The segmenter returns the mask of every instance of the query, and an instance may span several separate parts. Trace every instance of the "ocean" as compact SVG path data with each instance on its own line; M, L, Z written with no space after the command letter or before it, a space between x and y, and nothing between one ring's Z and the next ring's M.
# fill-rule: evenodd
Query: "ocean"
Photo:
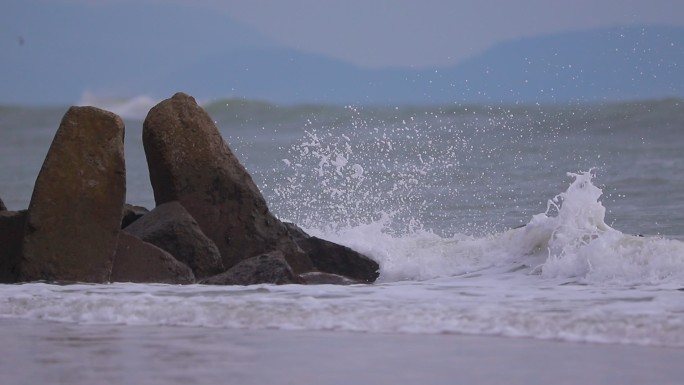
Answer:
M677 99L566 105L400 105L394 106L276 105L251 99L200 100L264 194L272 212L282 220L297 223L309 233L354 248L380 263L380 279L373 285L332 286L266 285L243 287L184 286L119 283L103 285L0 284L0 333L5 357L0 360L0 382L18 384L45 382L64 384L347 383L589 384L679 384L684 376L684 153L684 101ZM11 211L28 207L32 186L66 107L0 106L0 196ZM122 115L126 123L127 203L155 207L140 136L145 113L156 101L146 97L106 101L88 96L80 104L98 106Z

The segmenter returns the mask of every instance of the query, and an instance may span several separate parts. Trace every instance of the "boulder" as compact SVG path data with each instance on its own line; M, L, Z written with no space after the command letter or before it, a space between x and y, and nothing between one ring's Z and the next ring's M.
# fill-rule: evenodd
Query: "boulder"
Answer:
M123 230L133 235L166 251L191 268L197 279L207 278L225 271L219 251L215 244L202 232L198 224L179 202L173 201L160 205Z
M231 268L244 259L274 250L280 250L289 264L297 273L313 270L311 262L290 237L284 225L270 213L265 201L251 177L224 141L212 119L189 95L178 93L171 98L163 101L151 109L143 123L143 143L148 163L150 177L157 206L172 201L179 201L197 222L202 230L218 246L225 268Z
M10 211L0 211L0 283L14 283L18 281L18 267L21 256L21 250L24 234L24 230L27 213L26 209L18 212Z
M379 264L366 256L355 251L345 246L315 237L309 235L296 225L291 223L285 223L290 234L303 251L307 253L315 268L320 272L343 276L349 278L353 281L367 283L371 283L375 281L379 275ZM313 283L313 274L309 280Z
M123 211L121 225L121 229L125 228L149 212L147 208L140 206L131 205L126 203L124 206Z
M147 243L123 231L119 237L119 241L116 250L112 272L110 278L111 282L159 283L174 284L190 284L195 282L195 278L190 268L165 251L151 244Z
M280 251L273 251L273 252L262 254L242 261L226 272L202 281L199 283L210 285L242 285L265 284L285 284L302 283L301 279L295 275Z
M7 211L7 208L1 198L0 199L0 212L3 211Z
M124 123L117 115L92 107L71 107L63 117L36 181L27 216L20 273L21 281L50 280L90 282L105 282L109 280L120 228L126 185L123 143L124 137Z

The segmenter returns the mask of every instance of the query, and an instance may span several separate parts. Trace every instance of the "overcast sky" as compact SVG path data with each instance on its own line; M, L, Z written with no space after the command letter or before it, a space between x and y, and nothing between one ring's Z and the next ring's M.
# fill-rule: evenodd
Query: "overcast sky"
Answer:
M684 0L42 0L44 4L70 3L91 6L129 5L132 11L145 2L160 8L167 7L172 2L190 8L213 12L216 16L225 15L270 39L285 46L309 52L323 54L365 67L430 67L452 65L477 54L498 43L508 40L545 34L621 25L650 24L677 26L684 26ZM40 1L1 0L0 12L12 12L12 8L29 7L40 13ZM31 29L31 20L24 20L27 29Z
M556 32L622 25L651 24L684 26L684 1L680 0L397 0L255 0L235 1L201 0L201 4L225 12L235 19L288 46L312 52L322 53L360 65L373 67L402 66L430 67L454 64L502 41Z

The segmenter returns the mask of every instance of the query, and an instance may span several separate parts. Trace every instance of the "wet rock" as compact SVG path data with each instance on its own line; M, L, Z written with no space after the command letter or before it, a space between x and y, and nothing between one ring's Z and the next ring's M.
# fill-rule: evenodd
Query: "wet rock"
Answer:
M347 285L367 283L356 280L351 279L340 275L318 272L308 272L300 275L300 278L304 281L302 282L309 285L322 284Z
M137 206L128 204L124 204L121 226L121 230L125 228L149 212L147 208L141 206Z
M197 279L209 277L225 271L219 250L216 246L201 230L198 224L179 202L173 201L160 205L123 230L166 251L191 268Z
M225 267L229 268L250 257L273 250L280 250L289 264L298 273L312 270L313 266L307 257L289 236L284 225L270 213L263 197L250 176L223 140L212 119L189 95L178 93L171 98L163 101L149 111L143 126L143 142L148 163L150 177L157 206L172 201L179 201L199 224L202 230L218 247Z
M174 284L190 284L195 282L195 278L190 268L165 251L151 244L147 243L128 233L122 231L117 245L111 277L111 282L159 283Z
M200 282L201 284L216 285L235 285L272 284L285 284L302 283L301 279L295 275L280 251L275 251L250 258L240 262L229 270L223 273Z
M105 282L109 280L120 227L125 194L125 169L123 143L124 135L124 123L117 115L92 107L71 107L64 116L36 181L27 216L20 273L22 281L47 280L93 282Z
M297 242L300 247L307 253L316 269L321 272L340 275L356 280L367 283L371 283L375 281L379 275L379 265L371 259L347 247L322 239L315 237L310 237Z
M21 249L24 236L24 232L27 210L17 211L0 211L0 283L13 283L18 282L19 273L18 268L21 255Z
M370 258L347 247L342 245L315 237L312 237L295 224L291 223L285 223L291 237L295 240L302 250L306 252L316 269L321 272L345 277L356 283L371 283L375 281L379 275L379 265ZM311 275L309 281L315 280L315 275ZM306 275L302 275L306 282Z

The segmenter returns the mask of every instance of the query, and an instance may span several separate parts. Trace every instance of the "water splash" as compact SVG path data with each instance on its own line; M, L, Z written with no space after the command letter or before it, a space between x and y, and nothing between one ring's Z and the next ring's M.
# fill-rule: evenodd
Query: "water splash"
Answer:
M533 216L525 226L482 237L459 234L449 237L443 237L421 228L400 236L389 234L384 230L389 219L387 215L373 223L329 231L311 230L319 236L349 245L373 257L381 266L381 281L420 280L474 274L498 274L504 272L538 275L544 279L561 279L586 284L644 285L671 284L680 286L684 284L684 242L656 237L646 237L623 233L605 224L605 208L600 201L602 190L592 183L593 172L568 173L574 179L567 189L549 201L547 211Z

